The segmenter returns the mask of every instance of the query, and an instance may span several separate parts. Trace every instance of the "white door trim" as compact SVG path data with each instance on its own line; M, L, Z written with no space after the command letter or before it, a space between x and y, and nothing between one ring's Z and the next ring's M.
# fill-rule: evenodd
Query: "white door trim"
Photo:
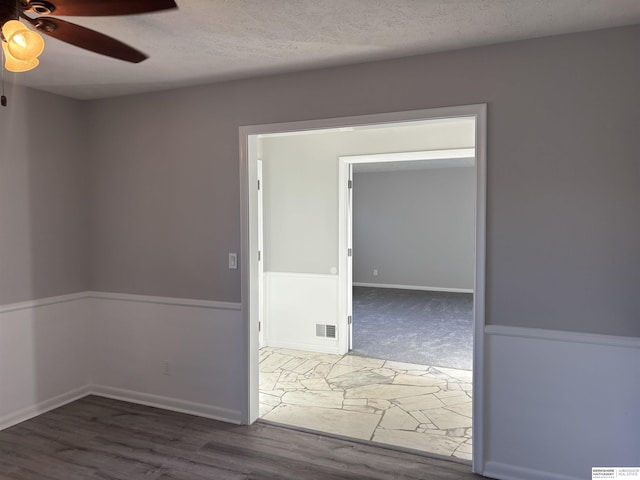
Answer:
M259 337L258 344L260 349L266 345L265 340L266 323L265 304L264 252L263 223L263 194L264 180L262 174L262 161L259 157L257 160L257 180L258 184L257 203L257 216L258 228L257 232L258 236L258 281L258 286L259 296L258 307Z
M257 135L402 122L419 120L471 116L476 116L476 162L477 176L476 227L476 265L474 305L475 316L474 331L473 408L473 471L482 475L484 460L483 440L484 422L483 390L484 366L485 252L486 178L486 104L470 105L327 119L246 126L239 127L240 174L241 278L241 298L243 321L243 357L241 386L243 402L240 406L244 423L253 423L259 415L258 360L258 343L257 230Z
M457 159L471 158L475 156L475 148L456 148L454 149L447 149L420 151L413 151L375 154L361 155L354 155L339 157L353 164L370 163L377 163L398 162L411 161Z

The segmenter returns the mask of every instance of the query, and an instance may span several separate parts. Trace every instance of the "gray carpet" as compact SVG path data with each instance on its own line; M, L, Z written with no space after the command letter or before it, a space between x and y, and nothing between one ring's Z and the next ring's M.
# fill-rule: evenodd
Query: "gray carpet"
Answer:
M473 295L464 293L451 293L364 287L353 287L353 353L383 359L468 370L472 370L473 334Z

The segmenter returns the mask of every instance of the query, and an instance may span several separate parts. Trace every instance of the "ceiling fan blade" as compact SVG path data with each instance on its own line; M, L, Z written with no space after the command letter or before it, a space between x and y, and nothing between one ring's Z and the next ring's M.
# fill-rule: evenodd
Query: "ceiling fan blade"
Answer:
M30 4L34 13L46 14L49 13L56 15L67 16L100 16L123 15L146 13L177 8L177 6L174 0L51 0L47 1L31 0ZM41 3L44 7L38 8Z
M133 63L138 63L149 57L145 54L116 39L95 31L69 22L54 18L42 17L33 19L24 15L23 18L33 25L35 29L41 32L57 39L84 49L107 56Z

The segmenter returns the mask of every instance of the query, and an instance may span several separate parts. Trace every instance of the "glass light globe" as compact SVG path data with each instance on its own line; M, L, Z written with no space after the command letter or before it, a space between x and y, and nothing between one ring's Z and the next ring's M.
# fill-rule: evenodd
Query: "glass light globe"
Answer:
M2 41L2 47L4 51L5 55L5 69L8 71L20 73L21 72L25 72L33 69L39 65L39 61L37 58L30 60L26 61L22 61L17 59L12 56L8 49L8 44Z
M33 61L41 54L44 49L44 41L40 34L28 29L20 22L16 20L12 20L5 23L2 28L3 34L7 42L9 51L14 58L21 61Z

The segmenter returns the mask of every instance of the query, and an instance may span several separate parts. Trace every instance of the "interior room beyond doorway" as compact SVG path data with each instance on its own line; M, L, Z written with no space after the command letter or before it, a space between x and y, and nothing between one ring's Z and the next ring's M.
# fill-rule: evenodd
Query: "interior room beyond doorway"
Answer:
M441 159L435 151L425 152L434 156L429 160L407 160L418 154L393 154L394 161L386 161L389 155L346 157L344 161L352 161L350 212L352 257L352 296L353 352L372 357L419 364L471 370L473 351L473 294L475 267L475 201L476 183L474 149L440 150Z
M355 276L375 282L355 287L353 318L353 351L344 355L268 347L262 348L260 356L261 418L272 422L467 460L472 458L472 374L474 253L475 179L474 158L448 149L441 154L453 158L397 163L403 156L392 154L396 161L351 165L348 161L367 159L341 157L349 171L348 201L346 218L353 224L347 225L347 248L358 267ZM391 263L378 263L384 275L374 269L374 278L368 278L360 271L370 269L367 258L379 261L391 258ZM362 351L365 330L372 334L371 351ZM348 241L359 236L358 231L364 239L361 243ZM358 202L365 205L358 215Z

